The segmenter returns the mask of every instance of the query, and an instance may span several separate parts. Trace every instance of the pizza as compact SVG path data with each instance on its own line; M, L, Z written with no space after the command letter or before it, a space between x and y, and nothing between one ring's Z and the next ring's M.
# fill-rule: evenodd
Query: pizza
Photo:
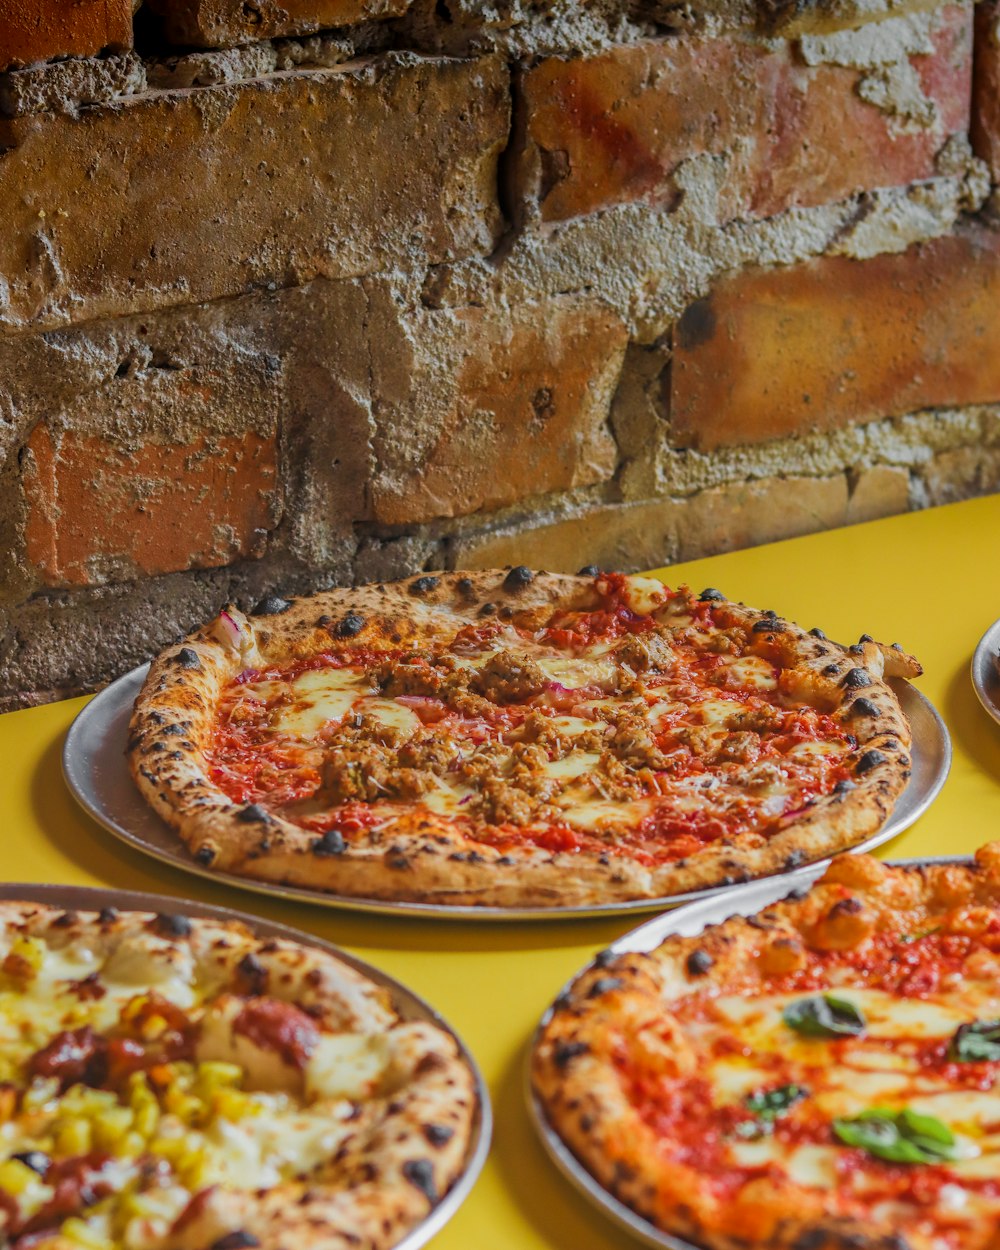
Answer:
M240 922L136 912L69 912L31 902L0 902L0 1245L13 1250L241 1250L246 1247L386 1250L419 1224L463 1171L477 1104L473 1076L451 1035L430 1022L402 1020L386 991L325 950L284 939L258 937Z
M395 583L336 590L292 602L270 595L248 615L229 605L213 622L168 648L153 662L132 716L128 755L133 776L152 807L179 832L200 865L233 874L368 898L440 903L543 907L655 898L784 871L856 844L880 827L910 774L910 729L886 677L919 674L915 659L869 638L846 648L775 615L732 603L717 591L670 590L654 579L586 570L577 577L515 569L426 575Z
M980 850L974 862L895 868L863 855L837 857L817 884L747 918L736 916L693 937L672 936L651 953L600 956L557 1001L539 1033L532 1062L534 1090L549 1124L606 1190L658 1227L711 1250L996 1250L1000 1245L1000 842Z

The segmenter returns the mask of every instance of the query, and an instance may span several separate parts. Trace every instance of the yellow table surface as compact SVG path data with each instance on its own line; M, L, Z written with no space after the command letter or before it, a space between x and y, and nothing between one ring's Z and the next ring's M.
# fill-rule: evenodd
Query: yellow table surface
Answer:
M81 698L0 716L0 767L3 771L2 878L13 881L100 885L192 897L263 915L338 942L401 980L432 1002L463 1036L482 1066L494 1104L496 1127L491 1157L470 1199L432 1243L435 1250L604 1250L635 1244L574 1192L553 1168L534 1137L523 1103L522 1078L526 1045L538 1017L566 980L595 953L645 917L502 925L386 919L285 903L188 877L126 848L79 811L61 778L60 755L65 732L87 699ZM719 587L730 597L825 630L831 638L853 643L862 632L899 643L922 659L927 675L917 683L946 719L955 746L952 773L936 803L912 828L884 849L892 857L967 852L1000 832L1000 728L981 710L969 681L969 664L976 642L1000 613L997 538L1000 533L1000 495L679 565L663 571L667 583Z

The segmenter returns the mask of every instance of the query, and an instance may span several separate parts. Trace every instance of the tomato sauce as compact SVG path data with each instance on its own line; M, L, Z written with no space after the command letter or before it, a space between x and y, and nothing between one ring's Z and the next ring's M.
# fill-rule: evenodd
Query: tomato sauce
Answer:
M648 704L660 703L653 739L667 766L642 769L641 780L622 802L642 801L645 810L616 824L611 814L602 818L598 829L575 828L568 820L524 825L486 822L467 810L450 817L470 840L507 849L526 843L550 852L627 856L647 866L683 859L711 843L750 832L768 838L851 775L844 758L853 741L834 719L814 708L787 706L779 689L727 688L727 654L707 653L683 633L670 641L676 660L673 671L643 677ZM224 703L208 754L209 776L233 801L288 808L313 802L321 787L325 745L340 729L334 721L319 731L314 742L299 742L269 727L275 708L291 704L292 694L262 692L260 700L241 695L248 685L269 681L288 683L307 671L352 668L361 673L384 662L405 661L408 666L428 666L435 652L429 648L377 648L343 646L285 666L246 670L236 678ZM547 627L532 635L496 619L464 625L440 651L456 656L474 655L513 630L529 641L575 655L595 643L656 629L656 622L628 607L628 583L622 574L606 574L599 579L605 602L595 610L557 613ZM571 688L552 680L545 691L522 702L480 707L474 716L460 711L434 695L406 694L397 697L435 736L474 748L482 743L510 741L531 713L596 718L588 703L607 696L599 685ZM418 801L400 802L391 796L323 811L288 815L304 828L317 831L361 832L420 805ZM732 724L754 728L745 756L707 761L704 743L712 744L712 727L698 711L702 700L733 707ZM751 764L768 767L779 797L767 803L768 788L754 789L739 779ZM712 625L710 605L685 600L695 630ZM831 743L841 749L830 754L796 755L796 749L809 742ZM691 796L693 779L705 776L705 799L679 800L679 787ZM780 669L772 665L775 684L780 687Z

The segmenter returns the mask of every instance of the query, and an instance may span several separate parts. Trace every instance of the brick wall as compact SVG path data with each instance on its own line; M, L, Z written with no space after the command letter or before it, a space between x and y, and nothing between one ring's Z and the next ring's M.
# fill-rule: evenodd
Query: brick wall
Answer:
M495 0L146 0L0 0L0 682L0 707L90 688L134 664L232 598L249 605L270 588L288 593L434 568L526 562L571 571L584 562L638 568L1000 490L1000 5L906 0Z

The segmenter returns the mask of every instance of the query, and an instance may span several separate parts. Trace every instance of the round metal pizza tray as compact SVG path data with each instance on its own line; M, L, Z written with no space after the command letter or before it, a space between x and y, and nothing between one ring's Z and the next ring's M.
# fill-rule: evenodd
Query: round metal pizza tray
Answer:
M734 915L751 915L785 897L791 889L810 885L823 873L823 865L812 865L793 885L785 878L772 878L756 882L732 891L724 898L704 899L670 911L642 924L611 944L608 950L615 955L650 952L670 936L695 936L709 926L720 923ZM530 1075L530 1062L541 1032L551 1017L551 1006L543 1015L532 1039L525 1068L525 1090L530 1118L547 1154L571 1185L615 1223L643 1244L661 1250L702 1250L696 1245L659 1229L608 1192L577 1158L550 1124L532 1086ZM897 866L970 862L970 856L941 856L886 861Z
M987 630L976 647L971 664L971 676L973 685L978 698L985 711L1000 724L1000 619Z
M36 902L68 910L96 911L110 906L122 911L180 912L189 917L242 923L262 938L280 938L316 948L332 955L388 991L402 1020L431 1022L451 1034L473 1076L477 1104L463 1171L453 1186L421 1222L396 1244L392 1250L418 1250L443 1228L470 1194L489 1153L493 1123L491 1104L484 1079L472 1055L456 1032L430 1005L392 977L334 945L305 932L227 908L149 893L102 888L41 884L0 884L0 900Z
M730 894L735 887L721 887L660 898L567 907L498 907L397 902L342 895L290 885L260 881L208 869L197 862L180 839L143 799L130 776L124 755L131 711L149 666L142 666L124 675L92 699L72 724L63 749L63 772L69 788L86 811L108 831L147 855L198 876L250 891L296 901L363 912L444 919L494 921L568 919L660 911L700 899ZM899 835L923 814L941 789L951 765L951 745L947 727L931 703L908 682L893 679L892 684L913 731L912 776L887 821L878 832L853 849L858 852L869 851ZM809 866L779 876L783 882L809 872Z

